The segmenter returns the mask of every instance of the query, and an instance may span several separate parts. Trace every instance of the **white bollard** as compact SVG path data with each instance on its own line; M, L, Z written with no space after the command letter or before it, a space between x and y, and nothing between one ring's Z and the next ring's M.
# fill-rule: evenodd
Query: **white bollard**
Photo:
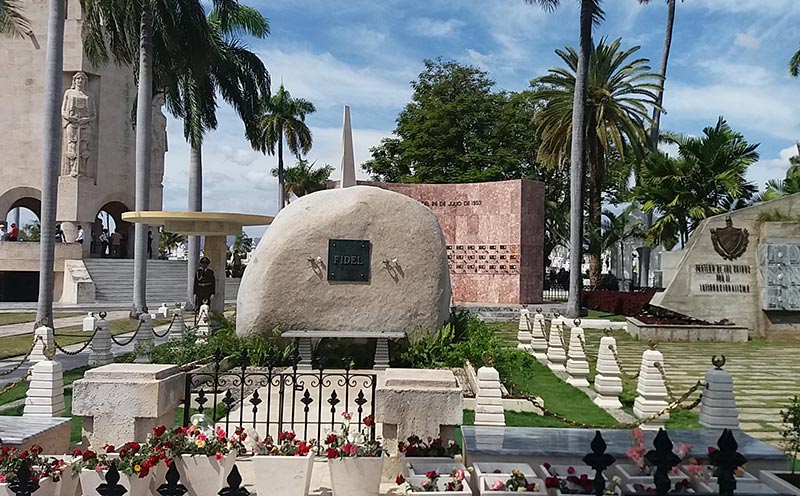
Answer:
M533 318L531 333L531 346L532 354L541 362L545 362L547 358L547 350L548 346L545 331L545 319L541 308L537 308L536 313Z
M88 360L88 365L92 367L105 365L113 361L112 342L109 323L105 320L106 312L99 312L100 319L97 324L98 330L90 344L90 354Z
M173 319L170 330L169 335L170 340L180 341L184 338L185 324L183 316L183 311L179 303L175 305L177 306L173 309Z
M46 355L51 355L55 353L54 335L53 329L43 324L34 330L34 341L33 348L28 360L31 362L37 362L45 360L49 360Z
M198 311L196 334L198 342L204 343L210 334L210 320L209 313L210 309L208 305L204 303L200 307Z
M563 331L562 317L556 313L554 317L551 321L551 324L547 352L547 364L550 369L554 371L565 371L566 356L562 341Z
M86 332L94 332L96 324L96 319L94 316L93 312L89 312L87 316L83 318L82 325L82 330Z
M574 319L574 325L570 331L570 338L568 352L568 359L566 365L566 370L568 374L567 383L577 387L590 387L587 378L590 372L584 349L585 341L585 337L584 330L580 327L581 319Z
M166 303L162 303L162 305L158 308L157 313L158 316L159 314L162 318L166 318L165 319L169 317L169 310Z
M736 404L733 386L733 379L730 373L722 369L725 363L725 358L714 356L712 362L716 368L708 370L705 376L705 387L702 392L702 396L700 405L699 422L701 426L707 429L719 430L728 429L736 430L740 428L738 410Z
M60 362L49 360L41 360L32 367L29 387L26 396L23 416L57 417L63 415L65 411L63 380L63 370Z
M477 373L478 389L476 397L476 405L474 426L505 426L504 411L502 400L502 390L499 373L495 368L489 366L485 366L478 369Z
M530 351L531 349L531 329L530 312L527 308L527 305L523 305L520 310L518 326L518 332L517 336L518 342L517 348L521 350Z
M656 414L668 406L668 393L662 375L654 364L659 363L663 365L663 355L658 350L646 350L643 354L639 374L636 397L633 410L636 417L641 418L646 418ZM663 425L669 418L669 412L665 413L641 426L645 429L656 429Z
M596 373L594 383L594 388L598 395L594 400L594 403L603 408L618 409L623 407L618 398L623 389L621 377L621 371L614 356L616 349L616 341L614 337L609 336L605 336L601 338L596 368Z
M154 340L152 322L151 316L145 308L144 312L140 315L140 325L135 337L135 345L134 349L137 355L133 363L152 363L152 351L154 344Z

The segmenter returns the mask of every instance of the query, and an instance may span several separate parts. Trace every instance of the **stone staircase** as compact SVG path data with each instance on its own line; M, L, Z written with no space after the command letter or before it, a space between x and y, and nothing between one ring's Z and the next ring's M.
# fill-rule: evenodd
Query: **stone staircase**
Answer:
M96 303L101 304L131 304L133 291L133 260L125 259L98 259L84 259L84 263L95 285ZM186 286L187 262L179 260L147 260L147 295L148 305L152 310L164 303L171 305L176 302L186 302ZM235 302L238 290L240 279L230 279L226 280L226 302Z

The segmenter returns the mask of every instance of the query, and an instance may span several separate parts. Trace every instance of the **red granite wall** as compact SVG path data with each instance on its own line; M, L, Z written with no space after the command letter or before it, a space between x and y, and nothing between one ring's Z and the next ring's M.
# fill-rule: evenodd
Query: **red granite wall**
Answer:
M359 184L376 186L403 194L419 201L431 208L438 218L444 233L450 261L451 282L454 302L502 303L509 304L542 302L544 205L544 184L539 182L519 180L483 183L451 184L406 184L359 181Z

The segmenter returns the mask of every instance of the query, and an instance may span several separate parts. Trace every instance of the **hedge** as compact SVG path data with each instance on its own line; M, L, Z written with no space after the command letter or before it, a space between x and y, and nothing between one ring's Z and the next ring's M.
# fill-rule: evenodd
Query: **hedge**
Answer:
M640 314L651 299L656 291L652 289L628 292L597 290L586 290L582 292L582 305L587 308L603 312L620 315L631 316L635 316Z

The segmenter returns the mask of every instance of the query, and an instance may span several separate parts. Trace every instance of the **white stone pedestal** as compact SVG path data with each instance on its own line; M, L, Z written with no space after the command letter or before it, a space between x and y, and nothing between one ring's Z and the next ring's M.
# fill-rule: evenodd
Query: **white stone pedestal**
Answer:
M34 341L33 348L28 361L37 362L47 360L46 354L51 355L55 352L54 337L53 329L46 326L40 326L34 330Z
M619 396L623 389L621 377L621 372L613 354L612 347L616 350L616 339L610 336L603 336L600 341L594 384L594 388L597 393L594 403L603 408L614 409L622 408L622 404L619 400Z
M98 330L90 344L90 354L88 360L88 365L92 367L105 365L113 361L112 343L109 324L101 312L101 318L97 323Z
M589 387L589 383L587 379L590 371L588 362L585 355L584 348L585 338L584 331L580 326L580 319L576 319L573 326L570 331L570 337L568 353L568 359L566 365L566 370L568 374L567 383L577 387Z
M643 418L652 416L668 406L668 394L661 374L654 364L659 363L663 365L663 355L658 350L646 350L643 354L639 374L636 397L633 410L636 417ZM642 425L642 429L659 429L669 418L670 413L666 412L660 416Z
M89 312L87 316L83 318L82 325L82 330L86 332L94 332L96 324L96 319L93 313Z
M478 369L477 374L478 390L476 398L475 426L505 426L504 411L502 400L502 391L499 373L495 368L485 366Z
M153 428L159 425L174 426L176 410L184 396L185 376L176 365L136 364L115 363L88 370L83 379L73 382L73 396L72 415L83 417L83 441L92 446L100 446L105 443L118 446L127 441L144 442Z
M530 312L525 305L520 309L517 338L518 340L517 348L521 350L530 351L531 349L531 327Z
M169 335L169 340L179 341L184 338L185 324L183 316L183 311L180 306L176 306L173 310L173 319L170 330Z
M374 359L374 364L373 368L376 370L385 370L389 368L389 358L388 339L384 338L377 338L375 354Z
M136 363L152 363L152 350L154 346L154 339L151 315L145 310L140 316L140 325L135 337L135 345L134 349L137 355L134 361Z
M32 367L29 388L26 394L23 416L35 416L58 417L64 413L65 407L63 389L63 370L60 363L52 360L44 360L38 362Z
M537 308L536 313L533 318L531 333L531 343L532 353L540 362L544 363L547 359L547 350L548 346L545 331L545 320L544 316L541 312L541 308Z
M550 369L554 371L565 371L565 363L567 358L565 352L562 341L563 327L563 322L562 317L556 315L551 321L548 345L546 357L547 357L547 364Z
M705 387L702 394L699 417L699 422L703 428L718 430L729 429L735 430L739 428L739 416L733 388L733 378L728 372L719 368L708 370L705 376Z

